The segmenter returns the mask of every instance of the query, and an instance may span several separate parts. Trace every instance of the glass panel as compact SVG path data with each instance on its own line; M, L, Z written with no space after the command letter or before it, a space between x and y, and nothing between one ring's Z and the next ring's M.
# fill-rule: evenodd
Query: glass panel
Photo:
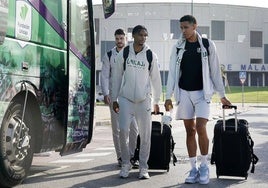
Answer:
M85 0L75 0L73 1L72 1L70 13L69 17L70 21L69 25L70 29L70 40L78 50L81 53L85 55L85 57L89 56L89 54L87 54L87 48L89 53L90 49L89 45L91 40L90 39L90 30L88 22L89 17L88 16L88 12L87 1Z
M178 39L181 33L180 26L180 22L177 18L176 20L170 20L170 32L174 34L173 37L173 39Z
M218 21L212 20L211 22L211 26L212 40L225 40L225 22L223 21Z
M262 47L262 31L250 31L250 47Z

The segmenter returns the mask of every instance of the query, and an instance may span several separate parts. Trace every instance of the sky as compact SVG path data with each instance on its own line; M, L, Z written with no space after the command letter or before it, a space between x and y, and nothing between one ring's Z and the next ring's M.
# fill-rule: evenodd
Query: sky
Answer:
M203 3L220 4L225 4L238 5L251 6L268 8L268 2L267 0L116 0L117 3L142 3L161 2L186 2L190 3L193 1L193 3ZM102 0L93 0L93 4L98 4L102 3Z

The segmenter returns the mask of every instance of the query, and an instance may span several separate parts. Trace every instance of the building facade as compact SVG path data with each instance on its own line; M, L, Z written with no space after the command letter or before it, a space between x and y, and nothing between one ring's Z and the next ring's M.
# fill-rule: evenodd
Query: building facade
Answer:
M114 31L118 28L123 28L128 34L128 41L132 42L132 36L131 34L133 27L139 24L144 25L148 29L149 35L147 41L148 45L157 53L159 61L163 86L167 79L170 53L173 45L175 44L181 33L180 29L179 20L183 15L193 13L197 20L199 33L215 42L220 61L229 85L232 86L240 86L242 81L245 86L268 86L268 9L264 8L241 6L232 5L206 4L200 4L182 3L131 3L129 4L118 4L116 8L116 13L108 19L104 19L101 6L95 5L95 13L94 13L96 32L96 54L98 54L96 58L97 78L97 86L99 83L99 73L101 69L101 60L105 52L114 46Z

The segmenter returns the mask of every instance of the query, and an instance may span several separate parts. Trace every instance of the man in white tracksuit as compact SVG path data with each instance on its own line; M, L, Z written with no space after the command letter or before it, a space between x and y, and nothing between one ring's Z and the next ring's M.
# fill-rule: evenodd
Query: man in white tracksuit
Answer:
M128 148L129 129L132 117L135 117L138 125L140 140L139 167L139 179L149 179L147 160L148 161L150 151L151 133L151 112L154 111L155 113L159 112L159 108L158 103L160 99L161 91L161 81L157 58L156 54L152 52L152 60L151 65L148 61L146 51L150 49L145 43L148 34L147 30L144 26L138 25L133 28L132 35L134 39L133 43L129 45L129 52L128 57L124 62L123 50L117 55L115 68L112 71L113 84L112 91L113 109L119 113L120 141L122 156L122 165L120 173L120 177L124 178L128 177L131 166L129 162L129 146ZM152 90L154 109L151 109L151 90Z
M125 33L123 29L117 29L114 34L115 40L115 44L116 46L112 48L109 52L105 53L104 57L102 62L103 62L101 74L101 84L102 92L104 96L104 103L110 106L111 121L112 129L113 141L119 166L121 166L122 161L121 156L121 151L119 137L119 127L118 114L113 111L112 106L111 98L112 90L112 81L111 72L114 67L115 63L115 59L117 55L125 46L126 41L126 37ZM129 137L131 141L130 142L129 149L132 165L137 165L137 164L134 158L134 152L136 148L136 144L138 132L137 124L134 118L131 122L131 128L130 135Z

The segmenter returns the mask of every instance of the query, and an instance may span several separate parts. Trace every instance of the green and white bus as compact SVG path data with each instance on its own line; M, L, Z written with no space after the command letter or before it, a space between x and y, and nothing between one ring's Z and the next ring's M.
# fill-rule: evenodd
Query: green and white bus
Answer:
M21 183L26 177L31 165L34 153L50 151L57 151L62 155L82 151L91 140L93 132L95 92L95 52L93 14L92 0L0 0L0 187L11 187ZM114 11L114 0L104 0L104 7L105 18L109 17Z

